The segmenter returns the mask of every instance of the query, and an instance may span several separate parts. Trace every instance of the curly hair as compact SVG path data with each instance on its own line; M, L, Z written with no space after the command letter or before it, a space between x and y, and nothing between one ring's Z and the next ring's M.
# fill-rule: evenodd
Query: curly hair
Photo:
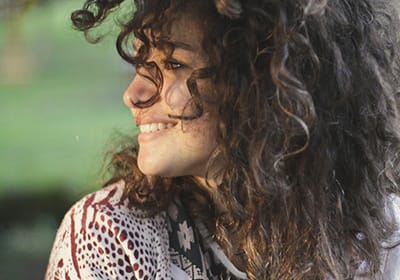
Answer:
M353 279L362 264L365 275L379 279L381 243L393 233L394 225L385 211L390 194L399 194L400 170L400 134L398 93L400 86L399 20L393 1L387 0L203 0L135 0L136 10L120 23L121 29L117 42L117 49L122 58L136 66L156 69L151 78L161 89L162 78L157 67L146 62L150 46L158 40L156 34L167 27L174 12L183 16L199 14L206 19L201 22L205 36L202 46L210 56L211 67L195 70L187 82L196 110L193 118L201 116L204 106L213 106L218 124L217 145L213 158L220 157L226 163L218 175L221 181L212 194L201 191L191 177L168 178L146 177L137 168L137 146L132 142L114 154L111 164L114 171L111 181L124 180L131 203L153 211L162 211L174 195L181 195L193 215L206 221L211 232L230 258L239 260L250 279ZM113 10L117 10L123 0L87 0L82 9L74 12L72 18L75 27L89 35L92 28L100 24ZM196 88L197 79L210 79L219 100L207 100ZM133 55L131 34L143 42L143 46ZM157 99L157 95L151 98L139 106L151 106Z

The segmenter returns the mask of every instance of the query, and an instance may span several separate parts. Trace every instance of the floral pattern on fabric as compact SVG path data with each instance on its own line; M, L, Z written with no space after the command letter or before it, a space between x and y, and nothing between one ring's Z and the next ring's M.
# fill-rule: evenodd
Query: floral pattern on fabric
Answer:
M195 224L179 201L175 200L170 206L168 210L168 226L171 261L186 272L190 279L239 279L230 274L220 260L215 257L211 249L203 239L198 230Z

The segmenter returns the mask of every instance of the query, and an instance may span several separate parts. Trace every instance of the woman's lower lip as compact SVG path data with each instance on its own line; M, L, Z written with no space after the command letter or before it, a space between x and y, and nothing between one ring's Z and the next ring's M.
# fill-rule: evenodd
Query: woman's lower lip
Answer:
M150 141L157 138L161 136L170 130L170 128L166 128L168 129L159 130L152 132L141 132L138 136L138 142L141 143L145 142Z

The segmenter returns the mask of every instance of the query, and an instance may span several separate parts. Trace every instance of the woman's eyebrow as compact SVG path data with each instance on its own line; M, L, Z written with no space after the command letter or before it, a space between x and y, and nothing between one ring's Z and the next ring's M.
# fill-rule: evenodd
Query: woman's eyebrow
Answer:
M195 52L195 48L191 45L185 42L177 41L170 41L170 43L175 47L173 48L178 48L193 52Z

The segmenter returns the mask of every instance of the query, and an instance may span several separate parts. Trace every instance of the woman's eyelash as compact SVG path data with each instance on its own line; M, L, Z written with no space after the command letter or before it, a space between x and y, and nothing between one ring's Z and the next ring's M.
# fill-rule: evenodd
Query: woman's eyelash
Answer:
M166 68L172 70L176 70L180 69L184 67L184 64L181 63L176 61L169 60L164 62Z

